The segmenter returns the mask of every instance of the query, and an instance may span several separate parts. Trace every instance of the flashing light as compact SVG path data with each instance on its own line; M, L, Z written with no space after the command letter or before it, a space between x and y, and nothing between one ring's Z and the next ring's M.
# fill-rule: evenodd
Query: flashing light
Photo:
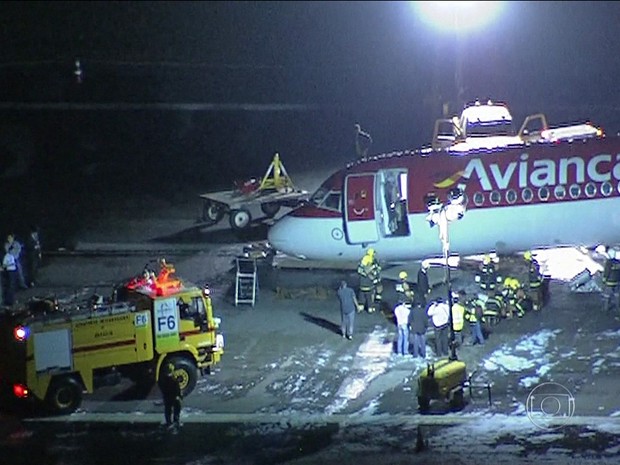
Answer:
M13 394L18 398L25 398L29 396L29 390L27 386L20 384L14 384L13 387Z
M29 332L27 327L21 326L17 326L16 328L15 326L13 333L14 337L18 342L22 342L26 340L28 338Z

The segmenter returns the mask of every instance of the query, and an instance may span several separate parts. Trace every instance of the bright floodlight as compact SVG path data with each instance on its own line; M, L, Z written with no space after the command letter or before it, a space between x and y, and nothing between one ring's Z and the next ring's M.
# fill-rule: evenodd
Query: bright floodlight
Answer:
M498 1L416 1L412 3L424 22L438 29L447 31L462 32L481 27L494 19L502 6L502 2Z

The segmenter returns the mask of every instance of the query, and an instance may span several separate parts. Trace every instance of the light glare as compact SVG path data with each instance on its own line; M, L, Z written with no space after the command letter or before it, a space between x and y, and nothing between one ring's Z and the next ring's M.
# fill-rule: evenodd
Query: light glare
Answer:
M464 32L479 28L492 21L497 15L502 6L502 2L496 1L464 1L460 2L456 1L417 1L412 3L417 13L424 22L437 29L450 32Z

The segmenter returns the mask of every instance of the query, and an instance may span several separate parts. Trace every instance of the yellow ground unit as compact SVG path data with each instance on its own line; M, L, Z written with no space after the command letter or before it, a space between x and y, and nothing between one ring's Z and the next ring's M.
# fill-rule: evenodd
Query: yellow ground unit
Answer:
M206 373L221 359L224 343L223 336L218 333L219 319L214 317L208 289L198 287L175 277L173 267L163 262L158 275L147 273L118 287L109 302L90 301L63 305L58 308L49 300L41 300L11 314L5 314L0 319L0 380L4 391L17 397L29 397L43 402L49 410L55 413L70 413L79 407L83 392L91 393L103 382L112 378L127 377L137 384L148 388L155 383L164 364L172 363L185 396L194 389L199 375Z
M432 400L436 400L448 402L452 408L458 409L463 407L464 399L464 387L468 380L466 372L466 364L458 360L443 359L428 365L418 378L418 405L421 412L426 413L429 409Z

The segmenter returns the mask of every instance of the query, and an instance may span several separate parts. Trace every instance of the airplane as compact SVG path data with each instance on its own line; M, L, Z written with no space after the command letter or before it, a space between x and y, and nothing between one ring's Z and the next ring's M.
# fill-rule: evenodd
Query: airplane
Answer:
M370 246L381 260L398 263L446 256L446 245L451 252L463 256L489 253L510 254L527 250L573 246L591 247L617 243L620 227L620 136L607 137L600 128L587 123L550 128L544 114L528 115L517 133L512 128L512 117L506 104L489 101L485 104L475 102L467 105L460 116L437 121L431 145L417 149L380 154L356 160L327 178L306 203L279 219L268 231L268 241L274 249L288 256L309 260L327 260L332 262L359 261ZM451 219L448 214L450 202L458 198L462 209ZM437 214L446 213L442 229L437 224Z

